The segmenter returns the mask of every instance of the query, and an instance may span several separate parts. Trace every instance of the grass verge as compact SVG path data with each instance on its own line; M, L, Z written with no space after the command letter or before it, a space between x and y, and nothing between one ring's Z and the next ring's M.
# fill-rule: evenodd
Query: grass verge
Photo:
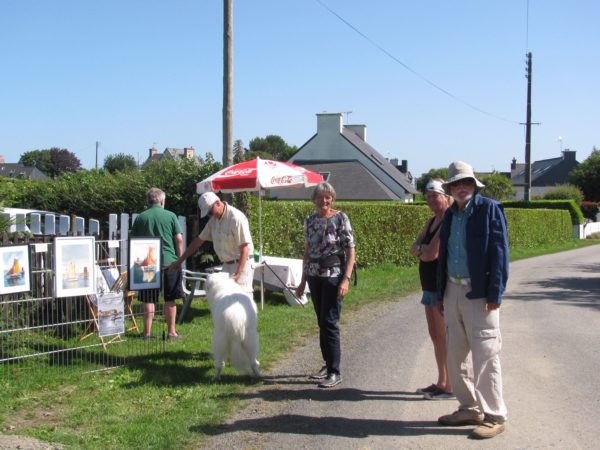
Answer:
M132 449L170 449L196 445L205 437L201 431L223 422L240 404L237 394L253 387L253 382L226 367L221 382L212 383L213 368L210 354L211 318L205 302L195 302L185 323L178 328L186 339L166 343L166 352L130 358L131 364L107 372L83 373L75 367L68 371L45 368L41 370L24 370L0 381L3 397L0 407L0 424L4 433L27 435L49 442L58 442L74 448L97 449L127 448ZM305 307L289 307L280 293L266 295L265 309L259 313L259 329L261 344L260 359L264 370L308 338L316 338L317 330L311 303ZM419 285L417 267L401 268L386 266L359 271L359 287L351 289L344 306L346 312L352 312L376 302L393 300L418 291ZM511 251L513 260L598 244L597 240L585 240L537 248Z

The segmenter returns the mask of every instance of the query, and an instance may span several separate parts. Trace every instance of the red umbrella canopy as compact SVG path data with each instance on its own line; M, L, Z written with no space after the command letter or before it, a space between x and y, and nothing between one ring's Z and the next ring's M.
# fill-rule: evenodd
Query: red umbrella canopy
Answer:
M269 189L293 187L306 187L313 186L323 181L322 175L290 163L256 158L256 159L239 163L223 169L197 184L197 193L201 194L208 191L229 193L233 192L254 191Z

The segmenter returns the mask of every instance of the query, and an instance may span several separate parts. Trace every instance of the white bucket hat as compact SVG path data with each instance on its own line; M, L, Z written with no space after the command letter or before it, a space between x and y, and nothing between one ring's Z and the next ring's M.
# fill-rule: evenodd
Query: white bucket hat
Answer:
M209 212L214 203L219 200L218 196L213 192L206 192L199 197L198 201L198 205L200 208L200 218L204 218Z
M474 180L477 188L483 188L486 186L478 180L475 176L472 166L464 162L460 161L455 161L450 164L448 170L448 175L449 179L442 185L445 190L449 192L449 185L454 182L461 180L461 179L470 178Z

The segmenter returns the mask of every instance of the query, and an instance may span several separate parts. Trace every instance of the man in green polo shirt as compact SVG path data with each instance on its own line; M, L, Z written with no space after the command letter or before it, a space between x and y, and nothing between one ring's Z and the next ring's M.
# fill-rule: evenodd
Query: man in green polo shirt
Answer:
M165 194L162 190L152 187L147 194L147 200L149 207L137 217L133 225L131 233L131 237L160 237L162 242L162 265L163 269L172 264L183 253L183 240L181 226L176 215L171 211L164 209L165 201ZM165 318L168 328L168 338L173 339L181 337L176 331L175 325L176 321L176 299L183 298L182 279L182 271L180 270L170 271L160 270L163 274L163 291L165 302ZM147 340L152 336L151 332L156 303L160 293L159 289L140 290L139 297L144 303L144 330L142 337Z

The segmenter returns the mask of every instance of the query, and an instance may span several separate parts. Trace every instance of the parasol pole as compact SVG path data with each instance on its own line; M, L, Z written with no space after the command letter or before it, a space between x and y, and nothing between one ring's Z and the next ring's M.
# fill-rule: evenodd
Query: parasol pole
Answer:
M259 184L258 198L259 210L259 260L261 265L263 262L263 255L262 220L262 214L261 193L261 189ZM261 295L261 311L264 310L264 265L261 269L261 279L260 283Z

